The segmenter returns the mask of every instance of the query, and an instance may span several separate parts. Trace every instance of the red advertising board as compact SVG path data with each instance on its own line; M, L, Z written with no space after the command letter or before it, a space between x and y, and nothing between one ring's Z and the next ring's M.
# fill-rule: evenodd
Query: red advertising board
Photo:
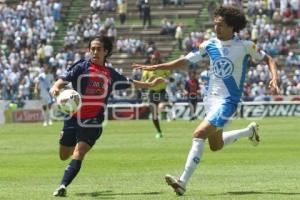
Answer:
M19 109L21 110L17 110L13 111L13 122L35 122L42 121L43 119L42 110L36 109Z

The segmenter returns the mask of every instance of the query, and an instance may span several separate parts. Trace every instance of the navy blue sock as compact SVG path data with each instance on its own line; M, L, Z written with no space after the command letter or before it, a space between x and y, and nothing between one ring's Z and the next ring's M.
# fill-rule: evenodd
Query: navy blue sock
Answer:
M161 133L160 124L158 119L153 119L152 122L153 120L153 124L154 124L156 129L158 133Z
M75 160L73 159L66 168L61 183L62 184L66 186L68 186L76 176L79 171L80 171L81 165L81 161L79 160Z

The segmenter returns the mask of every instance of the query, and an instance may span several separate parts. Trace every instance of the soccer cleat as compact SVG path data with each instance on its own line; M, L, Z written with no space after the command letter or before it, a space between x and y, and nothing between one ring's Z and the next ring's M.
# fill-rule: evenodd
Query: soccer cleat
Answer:
M247 127L252 129L252 134L249 138L249 139L251 142L253 146L257 146L259 144L260 140L258 133L258 130L259 126L256 122L252 122L248 125L249 126Z
M49 125L48 124L45 120L43 123L44 128L45 127Z
M155 135L156 136L154 137L158 139L163 137L162 133L158 133Z
M195 116L191 116L193 117L190 117L189 121L193 121L197 119L197 117Z
M66 195L66 191L67 193L66 188L64 185L61 185L54 191L53 196L61 197L65 197Z
M51 126L52 124L53 126L53 124L52 120L49 120L48 124Z
M166 183L171 186L174 190L176 194L180 196L184 194L186 190L185 188L185 184L181 181L172 176L167 174L165 177Z

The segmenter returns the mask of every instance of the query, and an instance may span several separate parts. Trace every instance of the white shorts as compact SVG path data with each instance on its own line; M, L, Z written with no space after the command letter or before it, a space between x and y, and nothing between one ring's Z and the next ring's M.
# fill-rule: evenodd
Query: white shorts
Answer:
M48 93L44 93L39 97L41 97L41 101L42 105L48 105L53 103L54 101L52 96Z
M214 126L219 128L223 128L232 118L236 111L238 106L238 104L219 98L204 98L204 106L206 115L205 118L207 120Z

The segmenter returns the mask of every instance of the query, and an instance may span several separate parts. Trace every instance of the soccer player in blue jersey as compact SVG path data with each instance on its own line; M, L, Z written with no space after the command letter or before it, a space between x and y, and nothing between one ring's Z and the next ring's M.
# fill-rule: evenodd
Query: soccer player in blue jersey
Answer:
M60 77L54 84L50 90L50 92L53 96L57 96L60 90L67 82L71 82L73 88L81 94L82 98L82 104L79 110L71 116L69 116L64 120L64 124L59 142L60 142L59 154L61 160L66 160L72 155L72 160L66 168L63 177L59 186L53 193L54 196L66 196L66 188L76 176L80 170L83 159L87 152L92 148L96 141L101 136L102 130L102 126L101 125L104 119L104 113L108 98L113 90L118 90L125 89L133 85L138 88L148 88L160 83L165 80L158 78L148 83L146 83L139 81L131 80L121 75L112 68L106 67L105 64L107 59L112 53L113 43L107 36L100 36L92 39L89 43L89 52L91 56L91 60L81 60L72 65L65 74Z
M169 175L165 175L166 183L173 188L177 195L183 195L186 189L186 185L197 166L201 161L205 141L207 138L211 151L217 151L243 137L248 137L251 142L254 146L259 143L258 128L258 124L254 122L250 123L246 128L227 132L223 132L223 128L236 111L239 102L242 94L247 68L250 58L257 60L264 60L268 65L272 75L269 85L275 94L279 92L278 82L278 78L275 61L263 51L258 50L255 44L251 41L242 40L234 35L246 27L246 19L244 13L236 7L230 6L221 6L214 12L214 26L217 37L204 42L199 46L198 51L190 53L184 57L165 63L149 66L137 64L133 65L133 67L146 70L171 69L182 67L186 67L191 63L195 63L206 57L210 59L208 87L204 100L206 115L204 119L193 132L193 137L192 146L187 158L186 164L183 172L179 179Z

